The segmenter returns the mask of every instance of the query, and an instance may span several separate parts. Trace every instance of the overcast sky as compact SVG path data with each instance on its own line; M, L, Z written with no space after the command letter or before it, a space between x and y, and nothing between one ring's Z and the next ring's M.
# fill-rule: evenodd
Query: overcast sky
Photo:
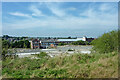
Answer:
M107 3L105 2L81 2L52 2L54 3L48 2L38 2L40 3L28 2L5 2L3 3L2 4L2 15L3 31L3 35L8 34L6 35L19 36L35 36L33 37L42 36L48 36L52 37L57 36L71 36L76 37L74 36L80 37L84 36L91 37L97 37L108 31L115 30L118 28L118 3L116 2Z

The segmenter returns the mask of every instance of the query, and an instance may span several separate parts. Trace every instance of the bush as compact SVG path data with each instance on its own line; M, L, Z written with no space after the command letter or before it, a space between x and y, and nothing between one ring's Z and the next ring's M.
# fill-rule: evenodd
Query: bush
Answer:
M22 41L17 41L13 43L11 43L11 47L14 48L30 48L30 42L27 40L20 40Z
M10 46L10 42L6 40L2 40L2 48L9 48Z
M118 49L118 31L112 31L108 33L105 33L97 39L92 41L92 43L94 47L93 48L94 50L99 52L100 53L107 53L115 51L119 50Z
M76 51L73 49L68 49L68 51Z
M47 57L48 57L47 53L45 52L40 52L40 54L32 54L40 58Z
M66 43L59 43L58 46L62 46L67 45Z
M89 45L89 42L80 40L81 41L77 41L70 43L73 45Z

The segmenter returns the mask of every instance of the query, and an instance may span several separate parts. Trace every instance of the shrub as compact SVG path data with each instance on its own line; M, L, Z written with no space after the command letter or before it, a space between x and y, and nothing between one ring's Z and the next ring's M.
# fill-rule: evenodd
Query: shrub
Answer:
M40 52L40 54L32 54L40 58L47 57L48 57L47 53L45 52Z
M68 49L68 51L76 51L73 49Z
M66 43L62 43L62 42L58 44L58 46L62 46L67 45Z
M2 40L2 48L9 48L10 46L10 42L6 40Z
M97 39L92 41L92 43L94 47L93 48L94 50L99 52L100 53L107 53L115 51L119 50L118 49L118 31L112 31L108 33L105 33Z
M81 41L75 41L70 44L74 45L89 45L89 42L80 40Z

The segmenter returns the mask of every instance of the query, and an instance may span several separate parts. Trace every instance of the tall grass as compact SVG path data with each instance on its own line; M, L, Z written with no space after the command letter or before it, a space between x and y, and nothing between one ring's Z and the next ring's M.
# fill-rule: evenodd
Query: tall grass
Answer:
M112 77L110 78L117 77L119 76L117 75L118 69L118 59L117 61L118 56L117 52L111 52L113 53L103 54L94 54L96 53L90 54L75 54L68 56L67 55L57 56L53 58L49 58L49 59L45 57L43 58L37 59L23 58L19 59L21 58L12 59L8 58L4 61L3 62L3 68L2 72L4 79L5 77L10 78L44 78L102 78L107 78Z

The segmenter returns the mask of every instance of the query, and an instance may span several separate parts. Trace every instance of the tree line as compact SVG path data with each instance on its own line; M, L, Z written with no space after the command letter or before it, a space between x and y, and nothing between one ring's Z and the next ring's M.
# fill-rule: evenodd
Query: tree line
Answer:
M59 46L70 45L90 45L90 42L86 41L78 40L80 41L75 41L71 43L62 43L62 42L58 44Z
M13 42L15 43L11 42L10 42L6 40L2 40L2 48L30 48L30 42L28 40L24 40Z

